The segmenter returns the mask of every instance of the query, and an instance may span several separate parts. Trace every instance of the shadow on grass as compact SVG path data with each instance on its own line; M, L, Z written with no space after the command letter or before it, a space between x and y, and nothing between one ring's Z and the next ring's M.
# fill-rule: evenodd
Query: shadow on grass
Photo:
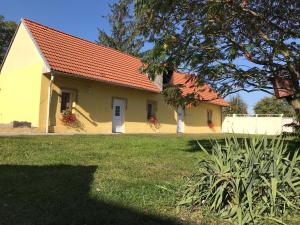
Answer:
M65 165L57 166L29 166L7 165L0 165L0 225L35 225L39 224L48 225L95 225L99 224L104 225L148 225L152 224L171 225L180 224L179 222L168 219L161 218L157 216L142 213L128 208L97 200L89 197L90 187L93 180L93 175L97 168L96 166L69 166Z

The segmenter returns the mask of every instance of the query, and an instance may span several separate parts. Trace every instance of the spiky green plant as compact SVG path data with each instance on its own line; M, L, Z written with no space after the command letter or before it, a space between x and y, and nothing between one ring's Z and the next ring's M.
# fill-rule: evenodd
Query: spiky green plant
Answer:
M268 220L278 223L284 224L284 218L290 213L296 212L300 210L300 159L299 150L289 151L282 138L275 138L271 140L264 138L237 139L233 137L226 139L224 144L217 141L212 144L212 149L206 149L199 144L200 147L205 154L201 159L198 165L196 173L189 178L184 189L183 197L178 205L194 208L208 208L222 218L231 220L235 224L262 224Z

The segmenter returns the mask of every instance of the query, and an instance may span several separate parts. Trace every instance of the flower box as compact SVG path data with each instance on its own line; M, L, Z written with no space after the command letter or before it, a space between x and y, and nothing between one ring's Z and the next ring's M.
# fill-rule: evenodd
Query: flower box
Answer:
M71 112L67 111L62 114L62 118L61 120L64 125L72 127L77 126L78 121L76 115Z

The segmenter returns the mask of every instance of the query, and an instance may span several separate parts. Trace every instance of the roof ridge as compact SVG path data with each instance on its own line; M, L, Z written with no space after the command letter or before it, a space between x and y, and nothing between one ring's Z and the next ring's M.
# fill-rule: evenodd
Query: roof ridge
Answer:
M88 42L88 43L96 45L98 47L103 47L108 49L111 50L118 52L125 55L139 60L142 61L141 58L128 54L130 53L123 52L119 50L115 49L111 47L105 46L106 45L96 43L87 39L82 38L68 33L62 31L55 28L50 27L40 23L26 18L22 18L22 20L30 22L46 28L60 33L74 38L79 39L83 41Z

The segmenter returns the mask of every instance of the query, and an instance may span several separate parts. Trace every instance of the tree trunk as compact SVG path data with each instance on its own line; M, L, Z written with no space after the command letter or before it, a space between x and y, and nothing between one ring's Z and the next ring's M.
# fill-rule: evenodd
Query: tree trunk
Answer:
M297 119L299 114L300 116L300 86L299 84L300 74L298 70L295 68L300 68L300 65L295 65L292 63L288 63L287 66L289 72L292 79L294 91L294 96L291 100L290 102L294 109L297 115Z
M296 113L296 114L295 118L297 122L293 125L294 131L297 135L298 136L299 136L298 138L300 138L300 112L300 96L299 94L291 100L290 103L293 107Z
M298 97L293 99L290 101L290 102L297 114L299 114L300 112L300 97Z

